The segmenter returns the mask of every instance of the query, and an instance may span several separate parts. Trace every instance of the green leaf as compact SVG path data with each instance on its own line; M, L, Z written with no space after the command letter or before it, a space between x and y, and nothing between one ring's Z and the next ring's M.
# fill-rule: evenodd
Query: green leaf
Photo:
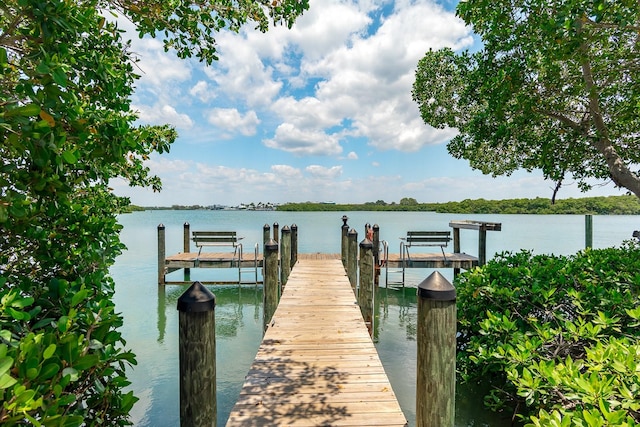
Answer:
M54 363L46 363L41 370L40 375L40 379L43 380L47 380L53 377L60 371L60 367L58 364Z
M73 151L66 151L62 153L62 156L65 161L70 164L75 164L77 161L77 159Z
M74 306L78 305L78 304L86 298L88 294L87 288L83 288L73 295L71 305Z
M25 297L27 298L21 298L13 301L11 304L12 307L21 308L23 308L29 306L34 303L34 298L30 297Z
M73 367L79 371L85 370L95 366L99 362L100 358L98 354L89 354L79 358L74 362Z
M14 309L13 307L7 307L6 310L12 318L19 321L27 320L31 319L28 313Z
M1 375L0 376L0 390L2 390L11 387L15 384L17 383L17 379L16 379L12 377L8 374L3 374Z
M66 87L67 85L67 75L61 67L57 67L59 68L55 68L52 74L53 79L56 83L62 87Z
M79 376L78 370L72 367L66 367L68 368L64 368L62 373L63 377L68 377L69 381L74 382L78 380Z
M13 358L8 356L5 356L0 358L0 374L4 374L8 372L11 368L13 365L14 360Z
M5 113L5 117L11 117L15 116L30 117L38 116L41 110L37 104L30 104L24 105L12 109L8 109Z
M52 357L55 353L57 347L56 344L50 344L45 350L43 353L43 359L46 360Z

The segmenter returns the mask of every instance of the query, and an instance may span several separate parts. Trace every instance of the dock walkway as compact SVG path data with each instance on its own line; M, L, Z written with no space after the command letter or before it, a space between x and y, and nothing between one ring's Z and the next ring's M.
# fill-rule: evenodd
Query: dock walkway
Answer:
M238 400L229 417L226 427L272 426L407 426L406 421L367 329L341 261L337 259L299 259L291 273L279 304L245 381Z

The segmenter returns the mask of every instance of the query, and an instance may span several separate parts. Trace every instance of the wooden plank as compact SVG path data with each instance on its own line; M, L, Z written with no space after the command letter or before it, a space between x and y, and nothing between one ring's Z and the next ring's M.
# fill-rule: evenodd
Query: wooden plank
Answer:
M331 259L311 259L299 258L291 273L280 302L250 370L245 379L242 390L227 422L227 427L253 426L406 426L407 422L402 412L363 320L339 256Z

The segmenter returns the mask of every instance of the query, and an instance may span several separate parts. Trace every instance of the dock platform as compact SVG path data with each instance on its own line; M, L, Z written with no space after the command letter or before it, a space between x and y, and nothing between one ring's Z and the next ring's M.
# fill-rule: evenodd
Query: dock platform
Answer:
M449 268L469 270L479 265L479 259L477 257L463 253L440 253L434 252L432 253L422 253L412 254L404 260L404 266L407 268ZM403 261L399 254L389 254L386 260L383 259L381 268L399 268L403 267Z
M407 426L407 420L403 414L367 329L341 260L319 255L315 258L309 257L299 258L290 275L280 301L262 341L255 359L246 378L238 400L229 417L226 427L275 426Z

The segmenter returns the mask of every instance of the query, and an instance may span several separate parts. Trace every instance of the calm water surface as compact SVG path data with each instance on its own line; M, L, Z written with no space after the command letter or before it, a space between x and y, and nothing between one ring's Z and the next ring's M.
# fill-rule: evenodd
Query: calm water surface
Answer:
M357 231L361 241L365 223L380 225L380 239L387 241L391 252L398 253L400 238L409 230L447 230L450 219L470 219L502 223L502 232L487 232L487 256L492 257L495 253L525 249L538 253L573 254L584 247L584 216L560 215L460 215L408 212L319 212L205 211L145 211L120 216L120 222L124 227L121 237L128 248L111 269L116 285L115 303L125 320L122 330L128 346L137 354L138 365L129 371L131 387L140 399L132 411L135 426L163 427L179 425L179 411L177 299L186 288L174 285L157 287L157 225L161 223L166 227L166 255L182 252L183 224L189 222L192 230L235 230L243 237L245 252L252 250L254 244L262 242L263 225L277 223L281 226L297 224L300 253L339 253L340 249L342 214L349 216L349 226ZM216 298L218 425L224 426L261 341L262 309L262 290L260 286L211 286ZM430 270L408 269L406 288L397 290L381 287L377 296L376 346L407 419L414 426L415 412L416 321L417 310L415 286L430 274ZM494 426L509 425L503 418L482 409L482 397L478 392L459 385L456 403L456 426ZM631 236L632 231L640 228L640 216L593 216L593 246L597 248L616 246ZM193 269L190 280L234 280L237 272L219 269ZM461 252L477 255L477 231L461 230ZM172 280L182 280L182 271L169 275ZM440 271L452 281L451 270Z

